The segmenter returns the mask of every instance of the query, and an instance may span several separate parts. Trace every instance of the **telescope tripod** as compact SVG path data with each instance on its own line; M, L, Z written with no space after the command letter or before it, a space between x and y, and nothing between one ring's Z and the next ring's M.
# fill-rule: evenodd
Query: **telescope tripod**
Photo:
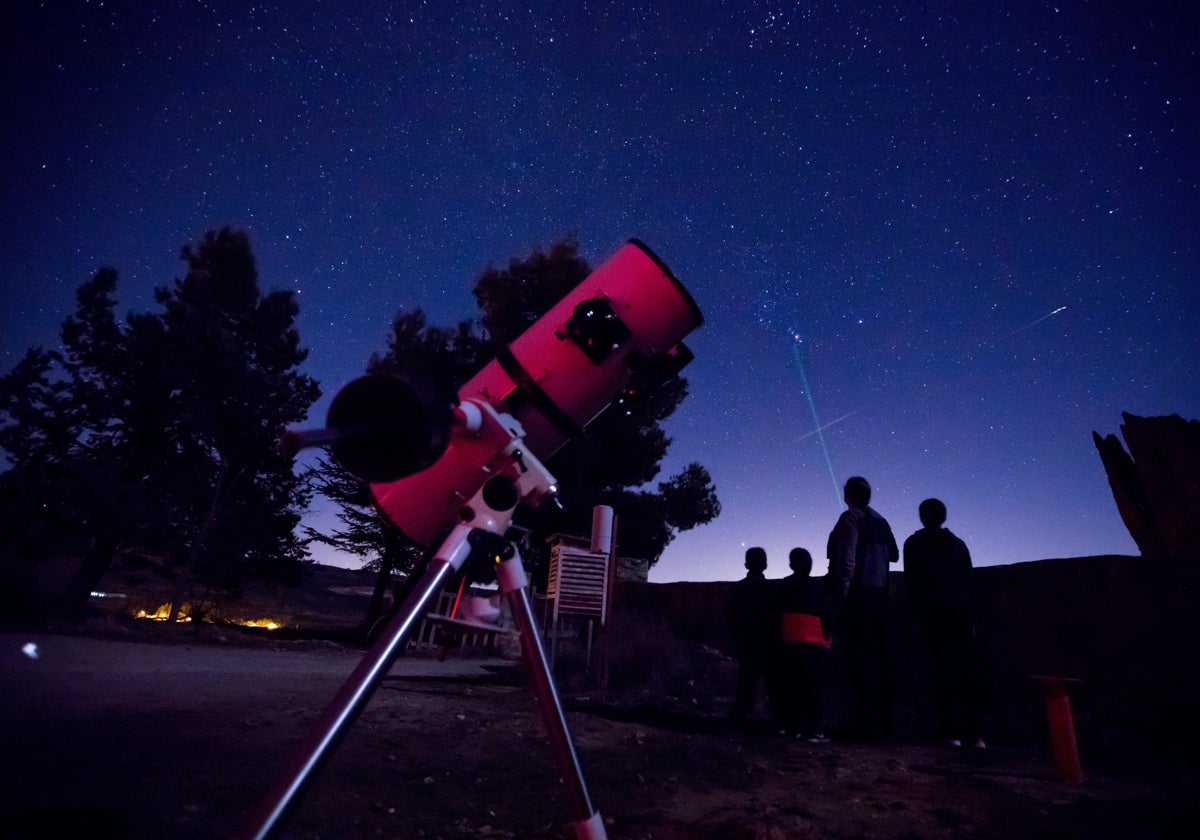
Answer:
M461 523L454 528L425 567L421 575L324 712L285 775L260 806L246 837L262 840L272 837L343 734L348 730L394 662L431 602L452 575L461 571L466 563L491 563L520 635L523 660L529 671L558 772L565 786L569 811L577 840L606 840L602 816L592 807L534 617L523 564L516 546L502 535Z

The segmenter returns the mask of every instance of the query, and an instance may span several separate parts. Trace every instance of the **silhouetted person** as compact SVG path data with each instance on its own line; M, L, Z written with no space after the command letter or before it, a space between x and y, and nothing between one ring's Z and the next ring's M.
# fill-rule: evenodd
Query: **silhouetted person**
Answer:
M773 601L771 586L764 574L767 563L766 551L758 546L746 549L744 565L747 570L746 576L732 585L728 605L728 619L738 661L738 673L735 699L730 715L731 721L745 723L755 703L759 682L766 684L769 701L771 692L771 668L778 629L778 620Z
M823 724L822 694L825 686L830 644L830 633L826 625L828 598L824 580L810 577L813 560L807 549L797 547L789 553L789 565L793 573L779 581L777 586L780 617L780 643L778 651L778 710L780 722L788 734L818 743L827 741Z
M848 508L839 518L829 537L827 548L829 571L827 578L835 620L835 635L845 656L852 697L849 738L870 743L892 732L892 683L888 637L888 577L890 564L899 561L899 551L889 523L869 505L872 489L865 478L854 476L844 486L844 500Z
M919 505L919 517L924 527L913 534L904 542L904 573L907 592L915 618L921 629L929 659L931 685L940 739L954 746L969 745L983 749L979 670L971 579L972 564L968 548L963 541L943 526L947 513L944 503L937 499L927 499Z

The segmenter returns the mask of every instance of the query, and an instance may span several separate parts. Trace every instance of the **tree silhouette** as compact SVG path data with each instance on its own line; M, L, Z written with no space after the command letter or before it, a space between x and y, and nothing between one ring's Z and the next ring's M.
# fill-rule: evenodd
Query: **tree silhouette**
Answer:
M424 553L377 511L368 485L348 472L334 460L321 458L306 477L314 491L339 505L337 517L342 527L323 532L307 525L304 530L310 540L329 546L362 559L362 568L376 571L376 581L363 626L368 631L383 614L385 597L394 573L411 571Z
M276 444L287 425L302 420L319 394L316 382L296 370L306 356L294 325L298 309L292 292L277 291L264 295L259 290L255 262L246 234L225 229L217 233L209 231L196 249L186 246L181 253L189 272L170 289L158 288L155 300L165 308L160 320L167 340L158 361L170 361L169 370L178 371L168 397L175 457L188 472L188 487L175 486L183 502L175 511L179 525L173 553L182 570L172 611L176 611L193 579L209 585L234 586L245 573L276 576L295 570L305 553L295 534L304 487L292 473L292 460Z
M10 468L0 477L6 514L14 519L9 534L20 562L29 567L56 552L84 555L82 564L64 594L60 608L68 616L77 615L120 545L151 544L155 515L147 506L150 499L133 455L137 443L126 420L130 415L129 380L123 372L129 367L126 336L113 315L117 274L113 269L102 269L76 291L77 312L63 322L60 349L50 352L34 348L0 383L0 445L7 451Z
M197 247L181 249L189 271L171 287L155 290L160 313L130 315L122 325L114 319L116 272L105 268L77 290L77 311L62 324L62 351L32 350L0 384L0 443L9 454L10 468L0 480L6 500L32 516L42 531L58 524L54 540L87 544L88 555L65 600L76 613L118 549L136 546L161 557L178 582L171 612L174 618L193 583L234 589L246 575L279 576L294 572L306 553L294 532L307 489L292 473L292 459L276 443L286 425L301 420L319 393L315 382L296 370L306 356L294 325L297 309L292 292L260 293L253 254L245 233L225 229L207 233Z

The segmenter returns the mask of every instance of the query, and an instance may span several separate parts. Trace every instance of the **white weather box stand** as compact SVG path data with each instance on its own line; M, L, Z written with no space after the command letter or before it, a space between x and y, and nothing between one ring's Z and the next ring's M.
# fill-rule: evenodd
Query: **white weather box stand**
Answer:
M611 576L613 567L614 519L611 507L599 506L593 510L593 532L590 540L558 534L551 537L551 551L546 600L551 605L550 628L551 646L550 657L552 665L556 658L558 637L560 633L560 616L577 616L587 620L587 664L590 668L591 649L596 622L603 626L607 621Z

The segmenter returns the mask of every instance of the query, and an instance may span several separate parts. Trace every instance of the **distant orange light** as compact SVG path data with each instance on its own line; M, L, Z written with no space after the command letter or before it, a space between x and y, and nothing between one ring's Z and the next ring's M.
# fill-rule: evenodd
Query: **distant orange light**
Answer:
M223 623L246 627L259 628L269 630L281 629L284 625L280 622L269 618L261 618L252 620L222 620ZM158 621L168 621L170 614L170 604L161 604L152 614L144 610L139 610L134 614L134 618ZM191 622L190 605L185 603L180 609L177 623ZM205 616L203 620L208 623L214 623L212 618Z
M160 621L165 621L169 620L170 614L170 604L161 604L154 613L148 613L144 610L139 610L134 617L138 619L144 619ZM189 622L192 620L189 612L188 606L184 605L180 610L177 623Z

